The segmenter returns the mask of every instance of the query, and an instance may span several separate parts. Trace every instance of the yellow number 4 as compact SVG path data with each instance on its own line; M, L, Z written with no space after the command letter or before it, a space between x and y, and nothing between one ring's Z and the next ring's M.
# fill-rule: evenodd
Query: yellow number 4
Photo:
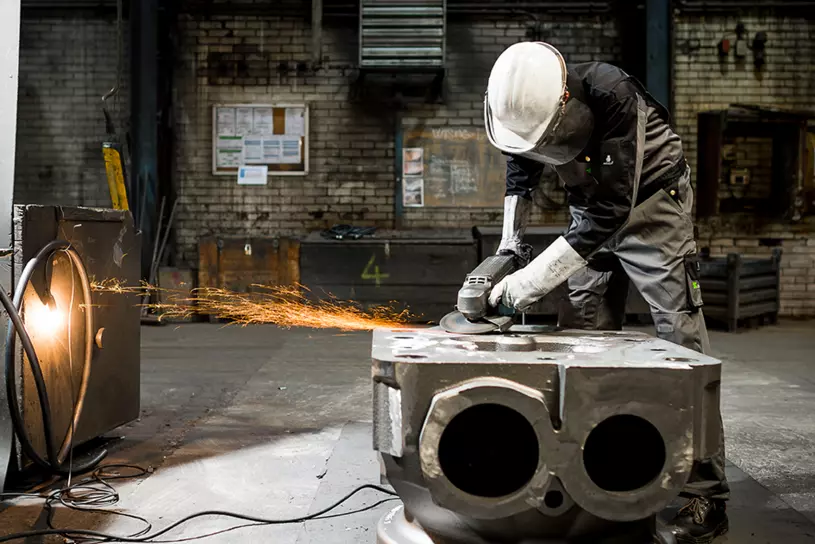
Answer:
M361 275L361 278L367 280L374 279L377 287L381 286L381 279L385 279L389 278L389 274L384 274L380 272L380 268L375 262L376 256L372 255ZM373 268L373 272L371 271Z

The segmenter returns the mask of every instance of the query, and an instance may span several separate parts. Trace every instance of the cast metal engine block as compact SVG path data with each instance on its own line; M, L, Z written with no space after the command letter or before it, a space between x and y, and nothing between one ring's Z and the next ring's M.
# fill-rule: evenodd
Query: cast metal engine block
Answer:
M675 499L687 481L694 459L705 458L717 449L720 439L718 413L720 361L641 333L566 331L549 328L516 326L507 334L468 336L450 334L437 329L376 330L373 337L374 443L381 455L386 476L404 502L404 509L391 512L381 521L378 534L380 544L456 543L466 544L507 543L527 544L557 540L599 542L647 542L657 513Z

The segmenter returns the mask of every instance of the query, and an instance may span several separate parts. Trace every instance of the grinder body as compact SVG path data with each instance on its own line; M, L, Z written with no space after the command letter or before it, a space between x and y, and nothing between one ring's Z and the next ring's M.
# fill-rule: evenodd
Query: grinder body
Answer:
M456 310L446 315L440 322L441 327L448 332L462 334L482 334L497 331L503 331L510 327L513 321L511 316L499 316L497 309L489 306L489 296L493 287L518 268L518 259L512 252L488 257L475 268L466 278L462 287L458 292Z
M457 307L461 314L470 321L476 321L487 316L490 308L488 300L492 288L506 276L515 271L516 267L516 257L512 254L496 255L488 257L472 272L468 274L462 287L458 292Z

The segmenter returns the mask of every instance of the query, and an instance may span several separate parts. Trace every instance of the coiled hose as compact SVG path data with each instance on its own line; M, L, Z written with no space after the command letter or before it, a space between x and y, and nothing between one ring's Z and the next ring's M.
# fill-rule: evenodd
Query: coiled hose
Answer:
M71 450L74 432L82 413L90 375L93 349L93 315L90 282L82 259L66 240L55 240L46 245L25 266L15 290L13 300L0 288L0 300L10 319L7 331L5 349L5 365L6 391L12 424L23 451L37 466L55 475L62 476L88 471L96 467L108 453L103 449L85 462L65 467L65 459ZM24 293L37 266L45 261L45 266L51 266L51 256L58 251L64 251L72 261L80 277L83 293L85 312L85 352L82 377L78 396L73 408L71 424L59 449L54 446L50 405L46 386L37 354L20 316ZM47 459L43 459L35 449L26 431L19 407L14 367L15 339L19 336L30 365L39 400Z

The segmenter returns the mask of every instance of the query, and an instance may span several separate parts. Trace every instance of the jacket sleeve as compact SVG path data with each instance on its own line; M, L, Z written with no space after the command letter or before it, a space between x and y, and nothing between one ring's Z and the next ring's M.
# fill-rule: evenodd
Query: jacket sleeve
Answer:
M536 161L519 156L512 155L508 155L507 160L506 187L506 196L520 196L531 200L531 194L539 185L541 174L544 168L543 164Z
M587 259L614 235L625 223L632 207L633 191L636 181L638 107L637 94L633 94L612 104L606 111L603 119L597 120L603 131L598 154L592 167L597 183L592 194L585 203L586 207L579 221L574 223L565 235L566 240L581 257Z

